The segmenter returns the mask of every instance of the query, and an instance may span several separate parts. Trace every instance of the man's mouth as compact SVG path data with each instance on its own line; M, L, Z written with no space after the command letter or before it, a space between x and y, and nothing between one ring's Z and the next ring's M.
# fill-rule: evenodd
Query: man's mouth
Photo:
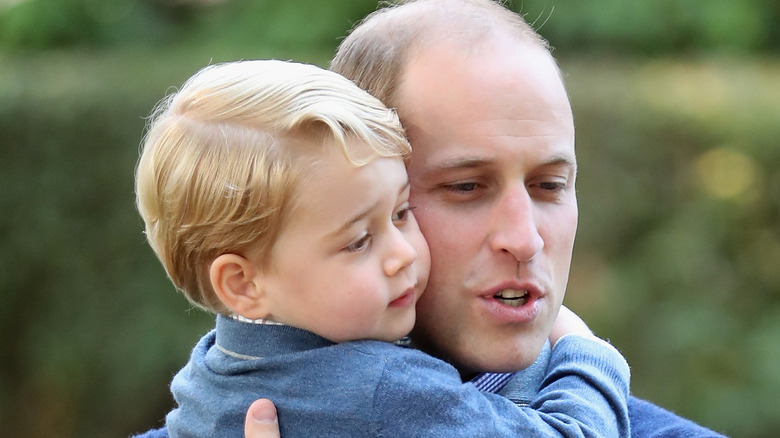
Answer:
M514 307L520 307L524 305L528 302L529 296L529 292L526 290L521 290L505 289L496 293L493 298L503 304Z

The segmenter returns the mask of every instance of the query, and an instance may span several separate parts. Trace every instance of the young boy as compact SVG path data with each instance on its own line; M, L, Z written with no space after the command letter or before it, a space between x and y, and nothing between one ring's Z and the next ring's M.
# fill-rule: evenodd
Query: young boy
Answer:
M282 437L455 436L627 436L628 365L615 349L592 335L569 335L555 342L545 384L530 407L519 407L501 396L480 393L471 383L463 384L453 366L416 350L391 344L408 334L415 323L415 304L426 285L430 263L428 249L408 205L409 183L403 162L411 150L395 113L340 75L312 66L279 61L245 61L206 67L190 79L180 91L162 102L153 116L136 171L137 202L149 242L175 285L196 305L217 314L216 328L198 342L187 365L174 377L171 388L178 406L167 416L167 430L171 437L241 437L246 409L258 397L270 398L277 406Z

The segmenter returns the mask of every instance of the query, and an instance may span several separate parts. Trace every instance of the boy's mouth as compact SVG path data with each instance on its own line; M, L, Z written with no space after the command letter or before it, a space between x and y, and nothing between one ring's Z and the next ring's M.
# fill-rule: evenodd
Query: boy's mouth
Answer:
M416 300L414 289L413 287L408 289L399 297L389 303L389 307L406 307L414 304Z
M493 298L503 304L513 307L520 307L524 305L528 302L529 294L528 290L521 290L505 289L500 291L493 295Z

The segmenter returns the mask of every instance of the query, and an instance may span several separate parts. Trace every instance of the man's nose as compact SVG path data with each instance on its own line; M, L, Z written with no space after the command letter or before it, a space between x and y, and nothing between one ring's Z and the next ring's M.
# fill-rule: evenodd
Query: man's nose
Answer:
M399 273L400 271L414 263L417 257L417 252L405 236L402 231L397 228L393 225L389 233L388 252L383 264L383 269L386 276L391 277Z
M524 185L506 191L498 200L493 209L491 219L492 231L489 237L491 250L509 253L520 262L526 262L534 258L543 249L544 241L539 231L537 220L536 204L527 189Z

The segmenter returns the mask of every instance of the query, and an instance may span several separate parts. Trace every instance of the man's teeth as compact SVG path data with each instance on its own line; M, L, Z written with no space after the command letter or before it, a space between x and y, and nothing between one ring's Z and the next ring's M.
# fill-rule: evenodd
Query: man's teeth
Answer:
M500 291L494 295L494 298L503 304L515 307L519 307L525 304L528 300L528 291L522 290L516 290L507 289Z

